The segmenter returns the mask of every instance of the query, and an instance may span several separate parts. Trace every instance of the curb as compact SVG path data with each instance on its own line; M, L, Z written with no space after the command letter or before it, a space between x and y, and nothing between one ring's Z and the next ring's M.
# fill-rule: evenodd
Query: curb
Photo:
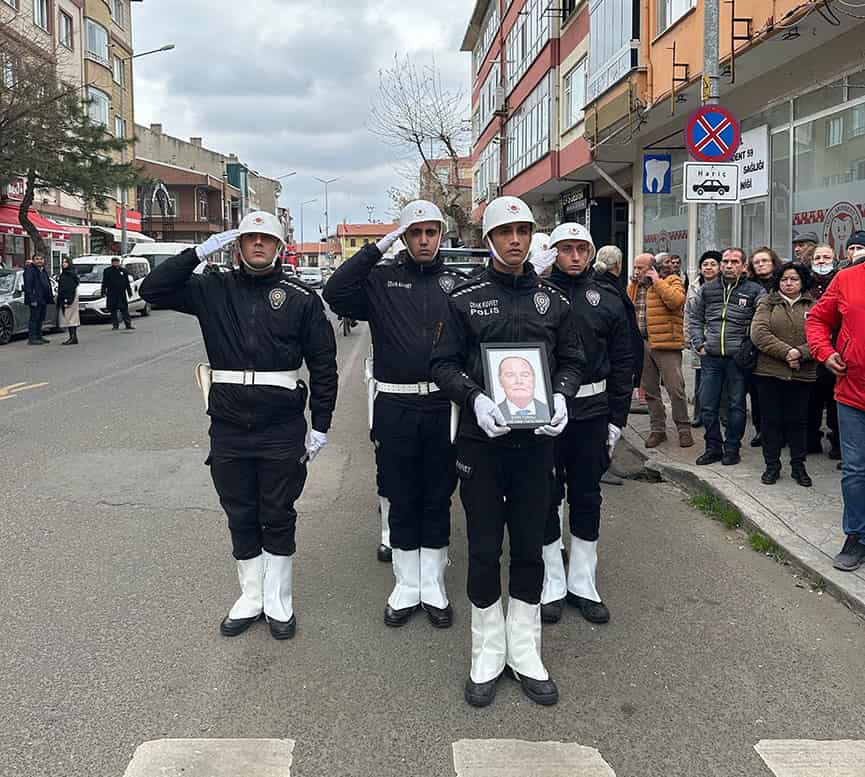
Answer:
M681 488L691 495L709 492L741 513L744 528L759 531L778 545L784 552L790 564L814 581L823 581L825 590L861 617L865 618L865 583L857 576L835 570L828 556L788 528L777 515L761 504L742 488L719 476L708 468L701 468L699 473L690 467L674 461L657 448L647 452L643 446L643 439L631 426L626 426L621 437L635 456L643 460L645 468Z

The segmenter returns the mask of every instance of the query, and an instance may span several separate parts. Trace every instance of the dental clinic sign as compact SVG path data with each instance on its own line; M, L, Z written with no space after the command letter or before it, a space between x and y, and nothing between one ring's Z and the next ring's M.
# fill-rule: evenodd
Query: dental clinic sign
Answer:
M767 196L769 191L769 129L767 124L742 133L740 146L732 159L740 168L739 182L740 200Z

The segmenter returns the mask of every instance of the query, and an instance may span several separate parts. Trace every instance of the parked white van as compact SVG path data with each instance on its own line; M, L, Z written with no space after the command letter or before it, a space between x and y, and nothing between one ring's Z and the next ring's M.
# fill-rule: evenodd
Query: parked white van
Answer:
M193 246L193 243L177 242L154 242L150 243L136 243L132 248L129 257L139 257L147 260L151 269L155 269L159 264L167 259L172 257Z
M106 309L107 301L101 292L103 271L109 267L114 256L110 255L91 255L76 258L72 260L80 281L78 288L80 316L84 319L98 319L105 320L110 318L110 312ZM116 258L121 258L121 264L129 274L133 296L129 300L129 312L138 312L143 316L150 315L150 305L140 297L139 289L143 280L150 272L150 264L144 257L129 256Z

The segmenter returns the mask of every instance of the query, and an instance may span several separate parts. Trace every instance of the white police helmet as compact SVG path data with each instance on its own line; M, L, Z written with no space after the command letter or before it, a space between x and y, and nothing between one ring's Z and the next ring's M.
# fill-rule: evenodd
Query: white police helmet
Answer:
M485 240L496 227L512 223L530 223L533 227L536 223L531 210L527 204L519 198L512 196L504 196L494 199L485 209L483 217L483 236Z
M589 244L589 262L594 260L596 253L594 242L588 229L584 226L578 223L572 222L567 222L557 226L550 235L550 248L555 247L559 242L568 241L582 241Z
M253 268L246 261L241 250L241 260L248 269L254 272L262 272L271 269L275 264L285 244L285 234L283 225L275 215L264 211L253 211L246 215L242 220L239 226L239 241L245 234L260 234L270 236L279 241L279 245L269 266L265 268Z

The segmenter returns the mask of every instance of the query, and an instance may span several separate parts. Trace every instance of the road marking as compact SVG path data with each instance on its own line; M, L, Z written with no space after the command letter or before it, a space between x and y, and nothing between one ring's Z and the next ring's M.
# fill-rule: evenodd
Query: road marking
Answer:
M865 741L847 740L828 741L808 740L761 740L754 748L776 777L861 777L865 772Z
M615 777L615 773L596 749L573 743L545 742L533 742L510 739L464 740L453 743L454 766L457 777L524 777L528 775L535 777Z
M289 777L295 741L287 739L161 739L143 743L136 750L132 760L124 773L124 777L250 777Z
M22 382L0 387L0 401L12 398L21 392L43 387L50 384L47 382L43 382L31 384L24 383Z

